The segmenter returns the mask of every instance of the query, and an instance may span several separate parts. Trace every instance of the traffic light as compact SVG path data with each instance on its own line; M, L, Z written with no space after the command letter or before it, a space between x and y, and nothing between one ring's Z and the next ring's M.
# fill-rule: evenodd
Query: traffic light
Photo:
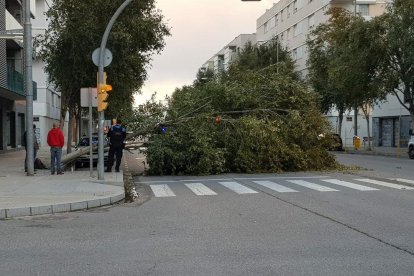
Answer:
M109 95L108 96L108 92L112 91L112 86L107 84L106 83L106 79L107 77L105 72L104 71L103 83L98 83L97 86L97 90L98 106L98 110L99 112L103 111L107 108L108 104L106 101Z

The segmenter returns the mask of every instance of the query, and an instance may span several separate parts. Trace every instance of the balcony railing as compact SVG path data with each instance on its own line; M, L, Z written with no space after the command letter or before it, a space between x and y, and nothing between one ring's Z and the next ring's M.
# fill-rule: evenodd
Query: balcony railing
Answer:
M20 73L13 69L12 67L8 67L7 70L7 89L11 91L22 96L26 96L24 92L24 78L23 74ZM33 81L33 100L37 100L37 83Z

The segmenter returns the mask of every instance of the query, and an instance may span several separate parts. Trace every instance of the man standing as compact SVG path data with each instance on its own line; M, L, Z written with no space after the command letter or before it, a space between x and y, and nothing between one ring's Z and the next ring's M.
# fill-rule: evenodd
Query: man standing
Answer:
M34 142L33 150L33 163L36 159L38 149L39 151L39 146L36 135L36 125L33 125L33 144ZM23 141L26 152L25 163L25 172L27 172L27 130L24 134L24 136Z
M108 164L106 172L111 172L114 161L114 155L116 156L116 160L115 171L118 172L120 167L123 152L125 137L126 139L126 130L121 124L121 120L117 119L116 124L112 126L109 130L107 134L107 136L109 139L110 146L108 159Z
M63 174L61 167L61 161L62 149L64 145L64 138L63 133L60 129L58 123L53 123L53 127L49 132L47 138L47 142L50 147L51 157L51 174L54 175L55 173L55 163L56 165L57 174L59 175Z

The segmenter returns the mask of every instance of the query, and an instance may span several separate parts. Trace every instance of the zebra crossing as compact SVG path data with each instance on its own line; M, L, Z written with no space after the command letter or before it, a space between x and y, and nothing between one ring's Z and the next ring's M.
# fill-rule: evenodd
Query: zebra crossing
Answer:
M218 191L222 191L222 186L226 190L240 195L249 194L256 194L268 189L278 193L297 193L307 189L319 192L339 192L348 189L362 191L377 191L382 189L380 188L403 190L414 190L414 187L402 184L414 184L414 181L409 179L395 178L388 179L389 182L366 178L359 178L348 180L343 180L330 178L310 179L289 179L266 180L257 180L253 179L247 180L253 183L246 184L235 181L222 181L222 179L200 179L196 181L183 180L179 181L165 181L143 182L149 185L155 197L175 197L176 195L172 187L178 188L176 184L184 183L179 187L184 186L193 194L197 196L213 196L218 195ZM242 180L247 183L246 179L234 179L237 180ZM299 187L306 188L301 191ZM367 184L372 185L367 187Z

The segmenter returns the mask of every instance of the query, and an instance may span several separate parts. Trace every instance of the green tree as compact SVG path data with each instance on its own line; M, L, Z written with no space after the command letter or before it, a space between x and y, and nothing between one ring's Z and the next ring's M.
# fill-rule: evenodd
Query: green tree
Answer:
M394 0L387 8L387 12L373 20L377 27L378 39L378 47L384 49L383 62L380 73L382 77L382 81L384 91L395 96L403 107L410 112L411 120L411 130L414 130L414 0Z
M117 0L84 1L80 0L55 0L46 15L50 24L44 35L37 37L35 42L41 57L46 63L46 71L49 75L50 80L61 94L61 110L62 122L68 110L70 122L80 117L80 87L96 87L96 81L97 67L92 63L91 56L92 52L100 46L100 42L106 26L112 15L124 1ZM107 47L111 50L114 58L110 66L105 68L108 74L108 81L114 88L109 97L109 106L106 112L107 117L120 117L131 112L134 93L139 90L146 78L146 66L149 62L152 54L161 51L164 46L164 36L169 35L169 30L163 22L163 17L155 7L154 0L144 0L140 1L132 1L116 22L110 34ZM71 133L68 134L68 149L70 151Z
M309 72L308 77L309 82L315 91L319 94L319 98L321 111L325 113L330 111L334 108L338 109L339 119L339 123L338 132L341 133L343 117L344 112L350 108L346 98L347 88L339 85L337 78L339 74L336 74L337 70L334 67L334 60L341 55L340 42L343 35L342 31L347 29L350 23L350 18L349 14L344 14L341 9L333 8L326 13L330 16L327 23L321 24L312 32L310 37L307 41L309 52L309 57L307 63Z
M345 110L357 107L363 109L366 120L369 137L369 113L375 103L384 99L385 95L381 93L380 77L378 70L382 55L382 50L376 46L378 42L375 30L375 24L365 20L360 16L355 16L345 9L339 8L332 8L326 13L331 17L328 22L319 26L312 34L313 36L308 41L310 52L310 57L308 61L309 69L309 80L315 90L320 94L322 111L327 112L333 107L337 107L339 114L339 134L342 126L343 113Z
M214 174L224 172L272 172L306 170L331 168L336 166L334 159L326 150L327 141L318 139L319 133L326 133L329 127L317 108L315 95L309 91L303 83L293 78L293 72L281 75L279 70L275 64L258 70L250 70L234 67L229 74L200 86L187 86L176 90L169 100L164 125L167 131L158 131L150 135L150 142L146 153L150 174Z

